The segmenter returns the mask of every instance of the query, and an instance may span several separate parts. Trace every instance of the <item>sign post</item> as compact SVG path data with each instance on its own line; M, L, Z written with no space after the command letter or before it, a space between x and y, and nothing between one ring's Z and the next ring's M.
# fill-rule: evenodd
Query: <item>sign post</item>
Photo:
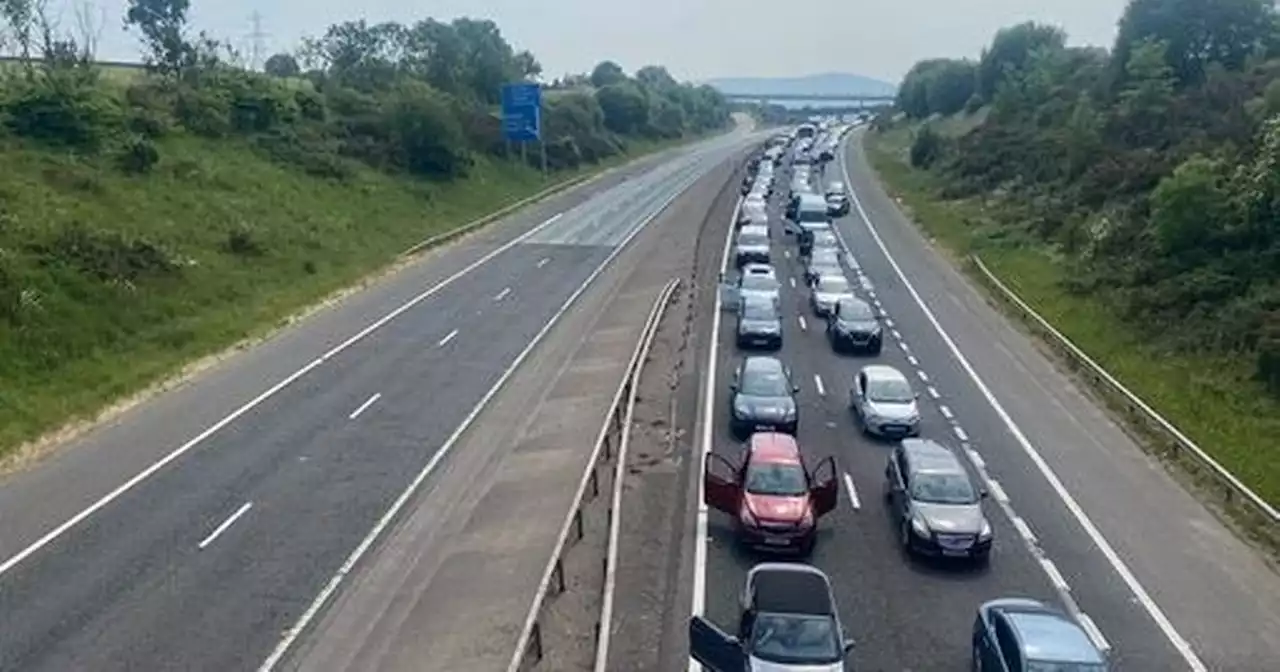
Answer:
M541 135L541 86L533 82L517 82L504 84L502 88L502 127L505 140L521 143L521 155L523 159L526 155L526 142L539 141L542 146L542 167L545 176L547 171L546 154L546 147Z

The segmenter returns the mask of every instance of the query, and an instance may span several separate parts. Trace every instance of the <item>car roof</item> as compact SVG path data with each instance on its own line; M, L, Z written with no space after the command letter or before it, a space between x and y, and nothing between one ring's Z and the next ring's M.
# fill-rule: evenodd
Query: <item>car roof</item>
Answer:
M856 296L847 296L839 298L838 304L841 306L842 313L851 306L858 306L874 314L874 311L870 303Z
M747 373L770 373L783 372L785 368L779 359L775 357L759 355L755 355L744 358L743 370Z
M826 202L824 197L818 194L810 192L800 193L799 196L800 200L799 205L802 207L809 205L815 208L819 207L826 208Z
M751 590L752 604L756 611L785 614L834 615L835 611L829 580L823 572L814 567L797 563L761 563L752 568L747 576Z
M903 450L908 456L913 470L917 472L948 473L962 473L967 474L954 452L937 442L929 439L917 438L902 439L901 445Z
M1103 657L1081 627L1062 614L1048 608L1015 608L1001 611L1017 634L1027 660L1056 662L1103 663Z
M748 234L754 234L766 236L768 235L768 227L765 225L749 224L743 226L739 231L739 235Z
M870 380L890 380L897 379L906 380L906 376L900 371L892 366L879 364L875 364L862 367L861 372Z
M749 440L749 446L750 460L754 462L793 464L801 464L799 447L794 437L786 434L775 432L756 432Z
M825 282L833 279L842 281L847 285L852 285L848 277L844 274L842 269L838 270L835 269L827 270L831 267L819 267L825 269L818 273L817 284L822 284Z
M776 271L773 265L756 262L746 264L743 268L743 274L761 275L766 274L773 276L776 275Z

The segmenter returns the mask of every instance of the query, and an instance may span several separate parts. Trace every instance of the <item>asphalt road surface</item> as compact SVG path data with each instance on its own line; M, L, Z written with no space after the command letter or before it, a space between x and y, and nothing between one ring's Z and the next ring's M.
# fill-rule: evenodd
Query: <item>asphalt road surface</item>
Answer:
M848 274L859 294L887 312L885 349L879 357L834 355L810 309L795 245L775 222L774 257L783 282L784 348L779 355L801 386L799 444L812 463L834 454L842 472L840 507L821 522L818 547L810 562L831 575L845 622L860 645L852 657L858 670L967 670L973 614L982 601L1003 596L1028 596L1062 605L1095 625L1121 670L1268 670L1280 659L1280 596L1276 577L1142 453L934 253L879 188L861 153L855 131L844 176L841 160L828 165L824 180L849 182L858 199L850 215L835 223L853 261ZM923 435L953 447L996 481L986 507L996 537L989 568L975 569L904 558L882 499L887 444L863 437L848 410L848 392L856 370L869 362L893 365L907 374L921 394ZM715 511L708 514L704 577L706 614L729 628L736 624L735 601L746 570L760 558L743 556L731 542L731 520ZM727 434L728 376L741 356L733 344L731 314L724 312L717 350L712 450L736 457L742 448Z
M581 191L544 203L423 265L415 266L211 372L186 388L146 404L32 470L7 479L0 499L0 670L227 670L255 668L316 598L391 505L452 441L456 430L524 349L612 252L698 177L742 146L745 134L739 132L621 170Z

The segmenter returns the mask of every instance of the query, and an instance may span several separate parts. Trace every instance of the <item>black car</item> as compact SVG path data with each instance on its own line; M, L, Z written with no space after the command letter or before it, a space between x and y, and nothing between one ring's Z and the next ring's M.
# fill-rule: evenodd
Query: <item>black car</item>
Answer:
M742 438L756 431L775 431L795 435L798 427L798 407L794 395L799 392L799 387L792 382L791 373L777 358L769 356L749 356L744 359L734 373L730 388L730 428L735 437Z
M737 318L736 343L739 348L760 348L770 350L782 349L782 321L777 302L765 296L747 294L739 303Z
M860 299L846 297L836 302L832 314L828 314L826 333L832 348L835 352L859 352L878 356L882 350L882 328L878 314L871 305Z
M981 502L988 496L985 489L976 487L957 456L948 448L929 439L909 438L901 441L892 452L885 469L886 485L886 499L899 526L900 543L907 552L940 557L968 559L981 563L988 561L992 543L992 529L982 510Z
M749 670L835 672L848 669L846 659L854 649L855 643L846 637L829 579L820 569L800 563L759 563L748 572L744 589L741 593L739 622L736 636L727 633L702 616L692 616L689 626L690 655L710 672L745 672Z

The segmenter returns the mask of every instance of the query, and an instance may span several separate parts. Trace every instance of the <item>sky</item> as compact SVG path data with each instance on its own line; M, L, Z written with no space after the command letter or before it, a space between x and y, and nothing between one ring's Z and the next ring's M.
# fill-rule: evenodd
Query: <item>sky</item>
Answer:
M586 71L602 59L613 59L630 71L647 64L662 64L680 79L697 81L717 77L784 77L826 72L849 72L897 83L914 62L924 58L976 56L998 28L1030 19L1062 26L1073 44L1110 45L1126 0L807 0L795 4L744 0L418 0L191 0L191 23L250 52L253 12L260 13L265 53L294 50L302 37L321 34L329 24L349 20L412 22L429 16L444 21L461 15L493 19L516 48L529 49L540 59L547 77ZM126 0L48 0L68 30L76 26L74 6L88 4L99 28L98 57L104 60L139 60L138 39L121 28Z

